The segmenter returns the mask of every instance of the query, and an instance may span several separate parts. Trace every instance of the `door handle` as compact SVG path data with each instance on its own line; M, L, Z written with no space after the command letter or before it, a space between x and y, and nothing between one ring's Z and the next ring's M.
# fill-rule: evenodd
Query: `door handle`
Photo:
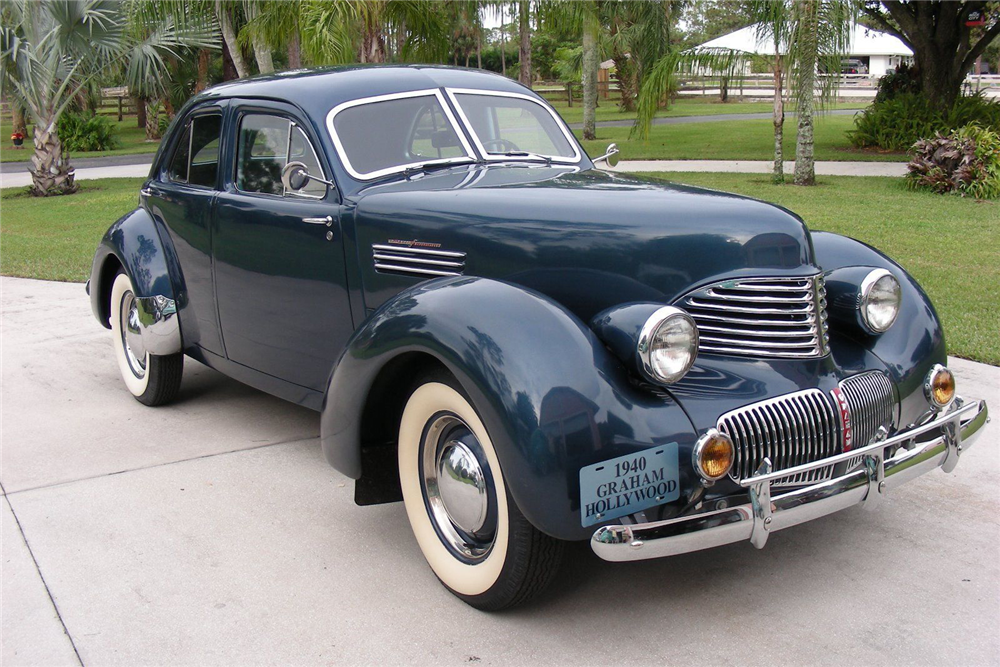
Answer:
M329 227L333 225L334 218L330 215L322 217L309 217L303 218L302 222L309 224L325 225Z
M140 190L140 194L144 196L151 196L154 194L152 189L148 187L144 187Z

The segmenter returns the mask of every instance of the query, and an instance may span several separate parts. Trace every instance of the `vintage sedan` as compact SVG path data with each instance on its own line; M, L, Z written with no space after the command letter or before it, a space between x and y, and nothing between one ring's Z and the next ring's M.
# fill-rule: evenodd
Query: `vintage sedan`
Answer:
M614 150L592 161L554 110L537 94L503 77L464 69L411 66L297 72L225 84L200 94L177 114L141 190L138 208L113 224L98 247L88 287L94 314L112 333L114 352L127 389L142 403L157 406L178 396L185 355L254 387L321 412L321 441L328 462L355 482L359 505L402 500L417 543L437 578L455 595L482 610L512 606L539 592L554 576L566 541L589 540L594 553L609 562L662 557L744 540L762 548L770 533L857 504L873 506L900 483L938 467L950 472L987 420L986 404L957 397L939 320L925 293L900 266L870 246L842 236L813 232L786 209L744 197L598 170L595 161L616 162Z

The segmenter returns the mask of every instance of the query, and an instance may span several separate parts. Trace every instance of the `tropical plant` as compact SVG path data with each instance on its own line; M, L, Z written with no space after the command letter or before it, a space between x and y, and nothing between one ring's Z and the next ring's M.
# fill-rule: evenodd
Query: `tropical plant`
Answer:
M28 112L35 125L34 152L29 169L32 175L31 193L39 196L73 193L76 189L73 171L58 134L58 121L80 92L106 69L128 64L129 71L142 72L150 79L165 70L165 59L187 46L201 47L213 45L213 31L205 25L183 25L167 18L141 38L123 28L127 22L126 7L121 3L104 0L11 0L0 7L0 76L4 94L15 98Z
M873 148L892 151L905 151L918 140L931 137L938 133L948 133L957 128L973 123L1000 132L1000 102L986 98L982 93L958 98L950 109L944 113L937 109L929 99L921 93L907 92L883 101L876 101L855 117L855 128L847 134L850 140L856 148Z
M973 123L944 135L940 133L930 139L922 139L914 144L911 150L911 160L908 166L907 182L913 189L929 189L938 193L954 192L979 199L991 199L1000 197L1000 133Z
M772 178L775 183L784 183L783 126L785 117L784 108L784 97L785 59L782 48L791 41L791 28L793 24L789 3L784 0L751 0L746 3L747 17L754 22L755 32L758 42L769 41L773 46L773 59L771 66L773 77L773 108L774 152Z
M58 133L63 147L66 151L102 151L111 150L118 147L119 143L115 126L108 118L96 114L84 112L66 112L61 115L57 124Z

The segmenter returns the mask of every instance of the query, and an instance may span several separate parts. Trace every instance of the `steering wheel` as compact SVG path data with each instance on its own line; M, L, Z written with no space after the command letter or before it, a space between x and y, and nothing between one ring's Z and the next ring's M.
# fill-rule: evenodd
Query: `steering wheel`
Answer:
M490 153L504 153L512 151L520 151L519 147L511 141L504 139L494 139L484 142L484 149Z

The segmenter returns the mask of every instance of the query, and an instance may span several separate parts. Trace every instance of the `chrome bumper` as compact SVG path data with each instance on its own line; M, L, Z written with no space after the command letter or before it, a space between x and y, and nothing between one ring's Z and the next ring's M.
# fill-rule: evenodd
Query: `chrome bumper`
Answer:
M592 549L602 559L610 561L640 560L680 554L747 540L759 549L765 545L769 533L821 517L860 503L867 507L875 507L887 491L939 466L947 473L953 470L963 450L972 444L989 419L985 401L974 401L960 405L956 404L946 413L925 424L910 429L880 442L808 464L773 472L767 458L755 475L740 482L748 491L750 502L739 506L662 521L630 525L609 525L598 528L591 540ZM771 496L771 481L841 462L860 455L864 456L862 467L845 475L778 495ZM940 435L924 442L914 443L916 437L938 430ZM884 456L887 450L894 452L889 459Z

